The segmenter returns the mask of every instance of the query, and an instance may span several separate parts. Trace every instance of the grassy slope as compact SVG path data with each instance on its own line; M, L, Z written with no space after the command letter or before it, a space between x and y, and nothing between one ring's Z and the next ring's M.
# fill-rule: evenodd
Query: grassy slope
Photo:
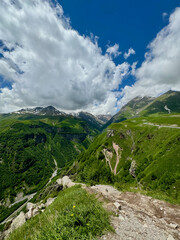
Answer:
M11 201L18 191L22 191L22 187L25 194L28 194L36 191L45 185L52 173L55 166L54 163L54 157L58 163L58 167L63 167L68 162L73 160L79 153L87 148L92 140L91 137L93 137L99 132L94 127L79 119L72 117L60 117L62 116L54 117L50 116L18 115L13 114L9 115L1 115L0 118L0 193L0 200L10 196Z
M180 129L166 128L160 128L144 123L151 123L167 125L175 124L180 127L180 117L173 117L173 115L160 115L156 116L137 118L114 124L109 127L113 132L114 136L107 137L107 132L105 132L98 137L91 145L87 151L78 157L75 167L71 169L71 174L77 172L76 179L79 181L83 181L91 184L104 183L115 184L119 189L124 190L141 191L156 197L180 204ZM112 174L108 165L102 152L103 149L107 149L115 155L112 145L113 141L122 148L122 156L119 163L116 177ZM136 178L132 177L129 172L132 160L136 160ZM113 168L115 165L115 158L114 155L111 161Z
M57 239L62 240L74 240L76 239L81 240L96 239L96 236L100 236L104 231L108 230L112 230L110 226L108 213L103 209L100 203L96 200L94 196L87 194L87 192L78 186L75 186L60 193L55 201L41 214L35 217L27 222L20 228L14 231L8 239L11 240L31 239L46 240Z

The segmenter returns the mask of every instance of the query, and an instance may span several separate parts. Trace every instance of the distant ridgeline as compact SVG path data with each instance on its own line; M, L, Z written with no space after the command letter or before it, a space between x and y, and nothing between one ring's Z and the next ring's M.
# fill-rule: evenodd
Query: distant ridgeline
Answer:
M137 97L133 99L129 102L115 115L103 126L104 129L112 123L115 123L123 121L132 118L143 116L148 116L152 114L161 113L180 113L180 92L176 91L171 91L171 90L166 93L156 98L148 97Z
M107 125L111 122L120 122L111 124L104 132L95 139L86 152L84 152L77 157L74 167L63 171L74 176L75 180L93 184L101 183L106 184L113 184L121 190L138 191L163 199L180 204L180 92L169 91L165 94L155 99L149 98L136 98L131 101L125 106L107 123Z

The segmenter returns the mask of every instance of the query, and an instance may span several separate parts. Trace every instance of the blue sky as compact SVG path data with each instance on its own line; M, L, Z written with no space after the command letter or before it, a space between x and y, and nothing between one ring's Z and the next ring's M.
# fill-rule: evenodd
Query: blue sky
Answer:
M135 0L122 1L118 0L35 0L0 0L0 7L0 112L8 112L17 110L21 108L52 105L63 111L71 112L86 111L96 114L103 113L114 114L125 104L136 96L157 96L169 90L180 90L180 5L179 0L153 0L149 1Z
M99 37L98 43L105 53L107 44L112 45L119 43L120 51L125 52L131 47L136 50L136 55L132 55L129 59L129 62L138 61L138 67L144 59L144 55L147 50L147 45L155 38L157 33L165 26L168 24L168 16L173 12L176 7L180 6L179 0L129 0L125 1L121 0L57 0L62 5L65 15L71 20L71 26L81 34L89 35L92 33ZM122 83L121 87L124 87L124 85L132 83L132 78L130 75L127 80ZM113 60L117 64L125 60L122 55ZM168 14L165 18L162 13L166 13Z

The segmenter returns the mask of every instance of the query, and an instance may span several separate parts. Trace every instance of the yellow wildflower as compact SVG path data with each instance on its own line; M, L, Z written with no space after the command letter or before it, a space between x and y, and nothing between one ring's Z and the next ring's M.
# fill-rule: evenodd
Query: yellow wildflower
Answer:
M73 209L74 208L77 206L73 205Z
M74 216L74 214L71 214L71 216Z

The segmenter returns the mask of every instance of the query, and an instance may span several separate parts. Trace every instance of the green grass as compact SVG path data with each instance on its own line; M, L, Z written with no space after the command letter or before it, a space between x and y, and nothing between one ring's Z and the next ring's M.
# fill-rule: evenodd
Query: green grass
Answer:
M100 202L97 201L94 196L89 194L79 186L77 186L67 189L59 194L57 198L43 213L26 222L23 226L13 232L11 236L7 240L25 240L23 239L32 240L56 240L54 239L63 240L95 240L97 236L101 236L106 230L112 230L109 220L109 214L103 208Z
M81 181L92 185L98 183L115 185L119 190L126 191L137 189L138 191L154 197L174 203L180 204L180 129L163 127L162 129L155 126L143 124L147 122L162 125L179 125L180 118L177 116L165 114L162 115L158 114L157 116L145 117L131 119L118 123L110 124L109 129L113 132L113 136L109 137L106 131L95 139L86 152L82 154L77 158L76 163L70 171L70 175L74 174L74 180ZM106 162L104 154L102 152L103 149L107 149L113 153L113 157L111 161L111 166L114 167L115 163L115 154L112 145L114 141L122 150L121 158L117 170L118 174L115 176L110 170L109 166ZM129 172L132 160L136 161L136 171L135 169L136 178L132 177Z

